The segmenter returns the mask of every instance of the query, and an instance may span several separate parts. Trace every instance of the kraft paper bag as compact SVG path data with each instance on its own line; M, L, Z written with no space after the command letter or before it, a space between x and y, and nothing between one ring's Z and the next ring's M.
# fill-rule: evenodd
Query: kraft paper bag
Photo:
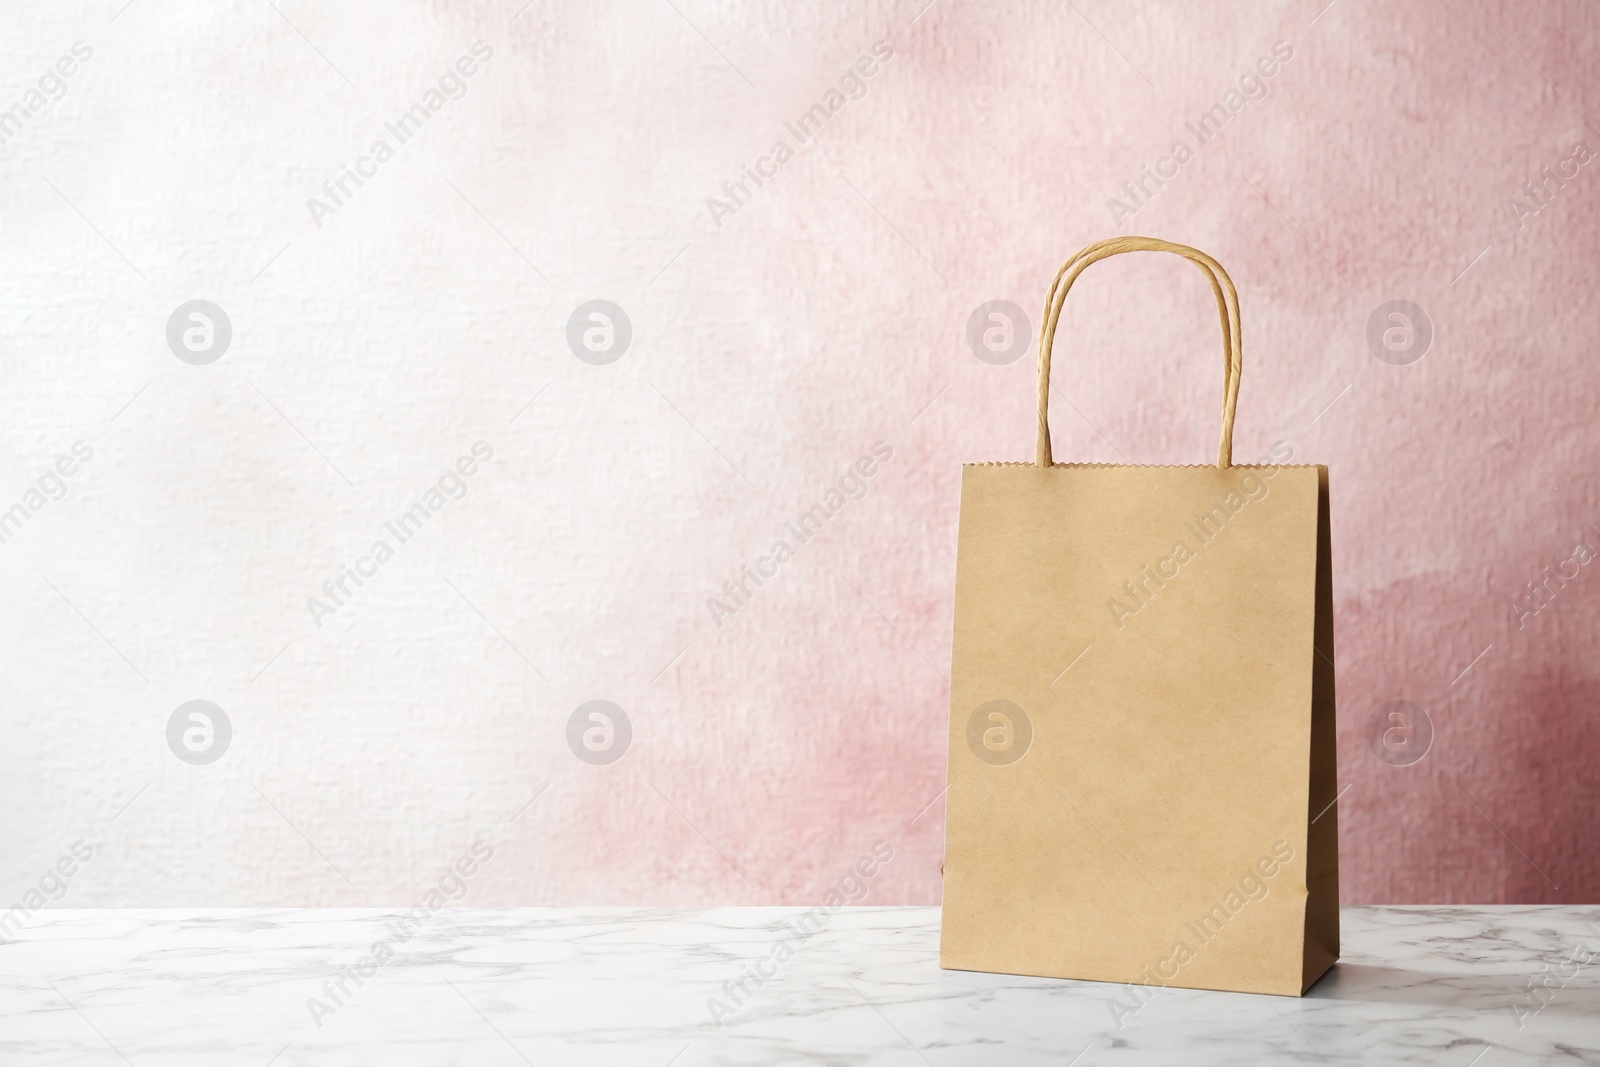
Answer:
M1231 439L1241 368L1240 319L1235 287L1218 263L1195 248L1130 236L1090 245L1064 264L1051 289L1039 338L1036 462L970 464L963 469L954 622L941 963L945 968L1300 996L1338 959L1335 709L1327 470L1323 465L1233 465ZM1052 461L1047 415L1053 338L1067 293L1082 271L1102 258L1132 250L1182 255L1204 272L1219 308L1226 366L1221 440L1216 466L1136 466ZM1148 991L1124 990L1133 1011Z

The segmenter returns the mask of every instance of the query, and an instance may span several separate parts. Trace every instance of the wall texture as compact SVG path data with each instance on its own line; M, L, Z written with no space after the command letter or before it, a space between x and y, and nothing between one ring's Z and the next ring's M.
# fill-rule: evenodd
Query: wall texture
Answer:
M75 905L401 904L416 900L479 839L494 849L464 890L475 904L790 903L816 900L880 839L896 853L871 884L872 902L936 902L959 465L1032 455L1032 338L1046 281L1067 253L1111 233L1141 232L1201 246L1230 268L1243 296L1246 359L1236 445L1241 460L1282 445L1332 470L1344 897L1351 902L1591 902L1600 891L1596 613L1600 600L1595 281L1600 267L1600 13L1577 3L1127 5L918 1L851 6L663 0L411 4L115 1L10 6L0 38L0 350L0 532L3 902L58 898ZM1143 255L1098 265L1073 292L1058 351L1057 457L1136 463L1207 463L1217 434L1218 345L1204 284L1187 265ZM724 591L875 447L880 458L823 527L746 598ZM1018 347L969 345L968 320L990 300L1021 305ZM605 723L573 712L590 699L619 707ZM211 737L179 707L210 700ZM93 858L49 874L79 838ZM1410 731L1381 738L1399 699Z

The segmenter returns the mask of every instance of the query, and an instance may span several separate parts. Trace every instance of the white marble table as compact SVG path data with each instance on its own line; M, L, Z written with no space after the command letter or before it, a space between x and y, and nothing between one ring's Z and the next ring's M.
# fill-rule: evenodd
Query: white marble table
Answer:
M10 1064L240 1065L577 1064L640 1067L804 1063L859 1065L1049 1064L1055 1067L1138 1064L1371 1063L1496 1067L1516 1063L1600 1063L1600 907L1361 907L1343 911L1345 960L1303 999L1160 989L1120 1026L1109 1001L1127 991L1100 984L942 971L937 967L937 908L845 908L805 942L789 925L804 909L446 909L411 930L396 927L397 910L41 911L0 952L0 1062ZM726 986L753 968L772 974L739 1005ZM382 941L394 955L378 965L372 947Z

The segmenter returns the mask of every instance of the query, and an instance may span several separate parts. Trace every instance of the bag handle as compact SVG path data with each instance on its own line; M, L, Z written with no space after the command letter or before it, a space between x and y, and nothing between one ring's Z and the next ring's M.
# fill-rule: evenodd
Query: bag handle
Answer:
M1036 466L1053 466L1048 416L1050 373L1054 337L1068 291L1087 267L1110 256L1133 251L1157 251L1175 253L1194 263L1206 276L1218 305L1225 357L1225 390L1217 466L1226 469L1232 465L1232 438L1242 360L1239 305L1236 290L1227 273L1213 258L1191 247L1150 237L1131 236L1108 239L1087 246L1066 261L1054 278L1045 306L1039 341Z

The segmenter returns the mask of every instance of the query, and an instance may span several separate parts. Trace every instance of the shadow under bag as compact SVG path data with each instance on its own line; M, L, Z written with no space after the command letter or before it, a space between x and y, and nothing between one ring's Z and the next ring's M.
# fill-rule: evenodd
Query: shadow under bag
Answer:
M963 468L954 622L941 956L945 968L1301 996L1336 960L1339 953L1334 662L1327 467L1232 464L1232 434L1242 360L1238 295L1220 264L1193 248L1141 236L1091 244L1066 262L1052 284L1039 339L1036 462L970 464ZM1103 258L1131 251L1173 252L1201 268L1220 310L1226 369L1221 441L1216 466L1143 466L1053 462L1047 418L1053 338L1067 293L1082 271Z

